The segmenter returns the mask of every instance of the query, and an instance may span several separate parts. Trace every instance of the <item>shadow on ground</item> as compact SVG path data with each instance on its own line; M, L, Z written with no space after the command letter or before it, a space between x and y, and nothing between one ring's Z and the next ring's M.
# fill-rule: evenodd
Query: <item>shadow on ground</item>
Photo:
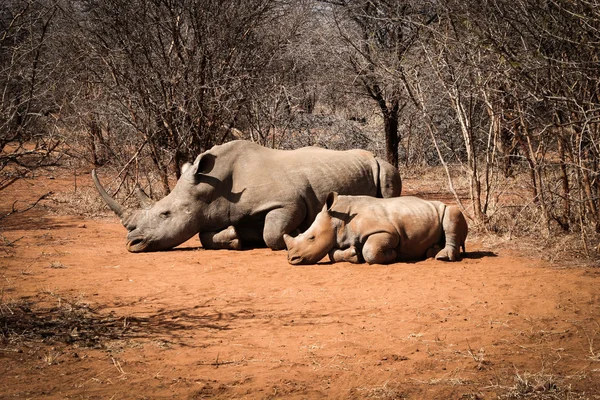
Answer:
M229 325L235 320L255 317L252 312L243 310L236 313L223 313L196 307L189 309L175 309L163 310L144 316L119 315L114 311L107 312L102 311L112 306L103 306L92 308L85 304L72 303L63 299L59 302L60 306L46 307L40 295L33 299L25 299L15 304L2 304L0 311L0 343L7 345L28 341L41 342L48 344L62 343L67 344L76 344L81 347L103 349L110 340L133 340L137 339L158 340L190 346L189 341L184 339L194 330L230 330Z
M476 251L474 252L467 252L462 255L463 258L470 259L479 259L487 257L495 257L499 256L496 253L488 251Z

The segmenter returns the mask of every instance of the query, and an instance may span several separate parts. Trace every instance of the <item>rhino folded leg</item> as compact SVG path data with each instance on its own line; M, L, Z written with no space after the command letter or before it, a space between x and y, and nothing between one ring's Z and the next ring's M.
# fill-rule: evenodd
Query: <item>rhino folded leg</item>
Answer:
M345 249L336 248L332 249L329 253L329 257L331 262L348 262L357 264L363 262L361 255L357 250L356 246L352 246Z
M366 262L370 264L386 264L391 263L397 260L398 255L395 249L399 243L399 236L388 233L380 232L369 236L364 245L362 252L363 257Z
M287 249L283 238L283 233L289 233L297 229L300 224L305 217L305 213L304 209L298 209L280 208L268 212L265 217L265 221L263 233L263 238L266 245L273 250L278 250Z
M201 243L205 249L219 249L240 250L242 249L242 245L235 228L236 227L230 226L222 231L214 232L216 231L202 232L199 235Z
M445 246L442 250L438 252L435 258L439 260L448 261L457 261L461 259L460 248L465 252L465 243L468 231L467 224L463 214L457 206L448 206L445 210L442 225L445 237Z

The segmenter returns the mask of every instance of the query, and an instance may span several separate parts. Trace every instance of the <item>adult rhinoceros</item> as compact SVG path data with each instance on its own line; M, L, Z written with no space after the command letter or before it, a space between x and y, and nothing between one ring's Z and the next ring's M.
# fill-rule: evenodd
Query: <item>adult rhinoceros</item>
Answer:
M283 234L306 230L314 220L329 192L334 191L345 194L390 197L400 196L401 180L398 171L392 165L373 156L370 152L362 150L337 151L311 147L294 150L276 150L263 147L251 142L238 140L214 147L198 156L193 164L185 164L180 178L171 193L159 201L149 203L147 198L142 201L146 208L137 210L126 209L107 194L93 170L93 180L102 198L119 217L129 232L127 236L127 249L131 252L144 252L165 250L180 245L198 232L203 246L208 249L224 248L229 249L266 245L273 249L285 249Z

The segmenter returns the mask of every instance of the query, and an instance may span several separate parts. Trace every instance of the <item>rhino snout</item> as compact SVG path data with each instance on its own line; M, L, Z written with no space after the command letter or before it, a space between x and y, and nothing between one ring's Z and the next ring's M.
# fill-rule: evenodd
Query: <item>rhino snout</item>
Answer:
M302 256L298 255L294 248L295 242L295 238L294 238L287 234L283 234L283 238L288 251L288 261L290 264L295 265L302 264L304 260Z
M305 261L303 257L301 256L288 254L288 262L293 265L300 265L305 263Z
M136 253L141 252L148 251L148 242L146 238L141 235L137 234L133 235L129 234L127 238L127 242L126 247L129 252Z

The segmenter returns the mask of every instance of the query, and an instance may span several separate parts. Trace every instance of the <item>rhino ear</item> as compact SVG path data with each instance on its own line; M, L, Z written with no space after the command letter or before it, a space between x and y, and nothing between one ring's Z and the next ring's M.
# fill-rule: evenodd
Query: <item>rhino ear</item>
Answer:
M331 211L332 207L334 206L337 201L338 197L338 193L334 192L330 192L327 197L324 207L327 211Z
M196 168L195 175L206 174L211 172L215 164L216 156L210 154L205 153L203 154L199 155L195 163Z

